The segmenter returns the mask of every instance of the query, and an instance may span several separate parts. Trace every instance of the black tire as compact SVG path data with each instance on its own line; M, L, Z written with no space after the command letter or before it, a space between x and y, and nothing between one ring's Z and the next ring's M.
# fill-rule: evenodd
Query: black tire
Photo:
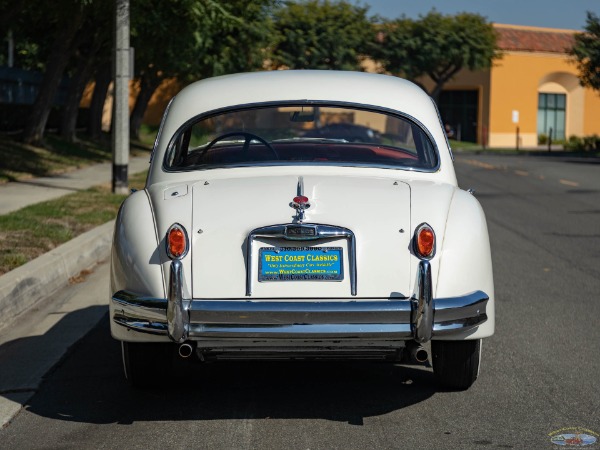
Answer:
M166 383L171 370L173 358L173 345L169 343L143 343L121 342L123 363L126 379L131 386L143 388L156 387Z
M454 341L432 341L431 346L434 375L438 383L447 388L458 390L466 390L474 383L477 378L479 373L481 348L481 339L476 340Z

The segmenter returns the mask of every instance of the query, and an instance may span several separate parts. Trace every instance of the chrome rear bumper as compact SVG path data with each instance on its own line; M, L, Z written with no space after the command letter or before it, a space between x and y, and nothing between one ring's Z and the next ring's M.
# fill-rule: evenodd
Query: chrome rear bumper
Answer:
M478 291L459 297L432 299L431 271L428 261L419 262L415 292L410 299L374 299L278 300L263 299L189 300L183 291L183 275L181 262L175 259L171 264L168 298L149 298L122 291L113 294L111 302L112 320L115 324L140 332L168 336L172 341L180 343L189 340L198 341L198 345L244 347L244 341L262 342L271 346L279 342L284 345L293 345L293 341L318 342L342 346L349 343L365 345L385 341L412 340L427 342L433 336L442 336L471 329L487 321L486 306L489 299L484 292Z

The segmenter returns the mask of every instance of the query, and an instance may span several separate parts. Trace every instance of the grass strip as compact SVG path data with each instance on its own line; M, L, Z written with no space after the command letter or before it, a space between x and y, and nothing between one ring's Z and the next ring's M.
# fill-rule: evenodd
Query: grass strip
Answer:
M79 191L54 200L43 202L29 206L5 215L0 215L0 274L5 273L19 266L24 264L91 229L115 218L119 208L127 195L116 195L111 192L110 185L106 184ZM143 172L129 177L130 188L143 189L147 173Z
M69 142L55 135L49 134L44 138L44 147L32 146L0 135L0 183L27 179L33 177L41 177L59 174L94 164L112 161L112 156L110 140L92 141L81 138L76 142ZM152 136L149 132L143 135L144 141L131 143L131 155L146 154L151 147Z

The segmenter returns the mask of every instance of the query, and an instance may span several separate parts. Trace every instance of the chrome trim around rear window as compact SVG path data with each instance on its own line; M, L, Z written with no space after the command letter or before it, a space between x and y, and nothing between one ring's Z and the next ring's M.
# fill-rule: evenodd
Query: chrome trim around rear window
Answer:
M315 166L367 167L430 173L438 172L440 168L440 152L435 139L427 127L413 116L394 109L365 104L328 100L288 100L272 102L262 102L238 105L208 111L193 117L184 122L177 130L169 141L163 158L162 167L163 171L169 173L175 173L226 168L253 167L278 166L295 166L300 165ZM300 162L284 161L280 163L257 163L223 164L207 165L203 167L179 168L171 168L168 164L169 155L174 151L175 145L183 132L194 123L227 112L234 112L252 109L275 107L284 107L287 106L322 106L346 108L386 114L402 118L415 124L422 130L429 140L433 150L436 164L430 168L405 167L398 165L345 163L341 162L328 163L322 162Z

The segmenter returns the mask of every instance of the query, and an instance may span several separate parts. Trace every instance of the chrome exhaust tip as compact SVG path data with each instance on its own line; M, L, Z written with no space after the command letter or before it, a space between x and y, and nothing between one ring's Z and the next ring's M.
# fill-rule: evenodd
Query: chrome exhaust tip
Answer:
M194 347L189 343L184 343L180 345L178 349L178 353L181 358L188 358L192 355L194 351Z
M421 345L415 342L411 342L407 344L407 349L409 350L409 354L412 361L419 363L423 363L427 361L429 356L427 350Z

